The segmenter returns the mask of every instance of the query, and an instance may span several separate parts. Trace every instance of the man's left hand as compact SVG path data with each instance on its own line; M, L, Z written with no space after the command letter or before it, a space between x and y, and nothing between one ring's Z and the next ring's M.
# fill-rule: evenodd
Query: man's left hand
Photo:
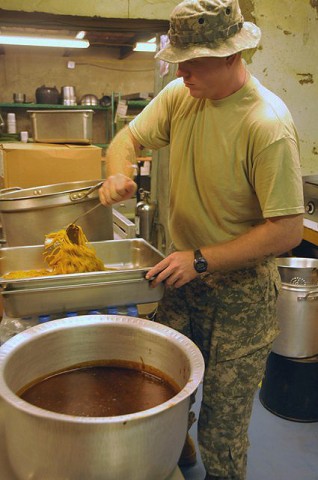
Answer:
M173 252L147 272L146 279L151 280L151 286L155 287L162 282L169 286L178 288L194 279L198 274L195 270L193 265L194 259L194 255L193 251L184 251L182 252Z

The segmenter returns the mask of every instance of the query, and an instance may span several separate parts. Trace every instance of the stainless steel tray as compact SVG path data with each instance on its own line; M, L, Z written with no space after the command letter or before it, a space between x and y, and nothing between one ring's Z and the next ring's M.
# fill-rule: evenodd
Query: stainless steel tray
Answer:
M43 245L14 247L0 249L0 284L5 313L10 317L20 317L30 315L38 315L48 313L61 313L73 310L82 310L103 308L109 306L156 302L162 298L164 287L161 285L153 289L145 278L146 272L163 258L162 254L145 240L137 238L132 239L91 242L97 254L110 269L102 272L96 272L28 278L12 280L3 279L3 275L11 271L46 268L43 258Z
M32 126L33 138L35 142L54 143L77 143L88 144L92 143L92 136L93 110L87 110L82 110L28 110L32 121Z

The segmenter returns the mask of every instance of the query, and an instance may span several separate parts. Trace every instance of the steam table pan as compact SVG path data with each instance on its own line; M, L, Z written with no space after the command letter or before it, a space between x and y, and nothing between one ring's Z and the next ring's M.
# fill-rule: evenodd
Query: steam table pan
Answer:
M74 310L79 311L83 310L104 308L108 306L123 306L131 303L138 304L158 302L162 297L164 289L163 284L151 289L149 281L145 279L146 272L165 257L160 252L142 238L131 239L90 242L98 257L104 261L105 266L111 268L107 271L47 276L12 280L3 278L6 273L16 270L26 270L47 268L43 258L44 245L12 247L0 249L0 286L3 299L4 309L8 317L19 317L34 315L61 313Z

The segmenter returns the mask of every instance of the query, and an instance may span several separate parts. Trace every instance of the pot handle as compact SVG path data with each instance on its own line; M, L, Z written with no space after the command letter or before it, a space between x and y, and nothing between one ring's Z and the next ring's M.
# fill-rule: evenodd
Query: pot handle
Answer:
M22 190L22 188L20 187L8 187L10 188L5 188L0 190L0 195L4 193L7 193L15 191Z
M304 296L298 296L297 299L299 301L311 301L309 302L317 301L318 299L318 288L317 290L313 290L309 292Z
M85 199L85 198L98 189L103 185L104 181L105 180L101 181L95 185L89 188L87 191L78 193L71 193L70 195L70 199L73 203L74 202Z

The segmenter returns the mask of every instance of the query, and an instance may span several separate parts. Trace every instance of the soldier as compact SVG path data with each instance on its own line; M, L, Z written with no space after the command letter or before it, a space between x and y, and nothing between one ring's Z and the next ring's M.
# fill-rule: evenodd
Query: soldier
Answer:
M275 304L281 283L274 258L297 246L302 238L302 215L304 211L298 139L291 115L283 101L265 87L249 73L240 52L258 46L261 34L257 26L244 20L237 0L184 0L173 10L170 21L169 42L157 55L159 59L178 64L177 79L169 83L131 123L115 137L108 151L109 175L100 191L100 199L105 206L129 198L134 194L136 186L130 177L136 154L141 146L154 150L170 144L169 183L170 188L169 227L173 246L170 254L149 271L149 278L156 276L152 283L153 288L165 281L165 292L156 320L180 331L192 339L202 351L206 366L201 409L198 424L198 435L201 455L206 471L206 479L245 480L248 443L247 434L254 396L264 372L267 357L278 331ZM192 440L188 437L180 462L195 462L195 453Z

